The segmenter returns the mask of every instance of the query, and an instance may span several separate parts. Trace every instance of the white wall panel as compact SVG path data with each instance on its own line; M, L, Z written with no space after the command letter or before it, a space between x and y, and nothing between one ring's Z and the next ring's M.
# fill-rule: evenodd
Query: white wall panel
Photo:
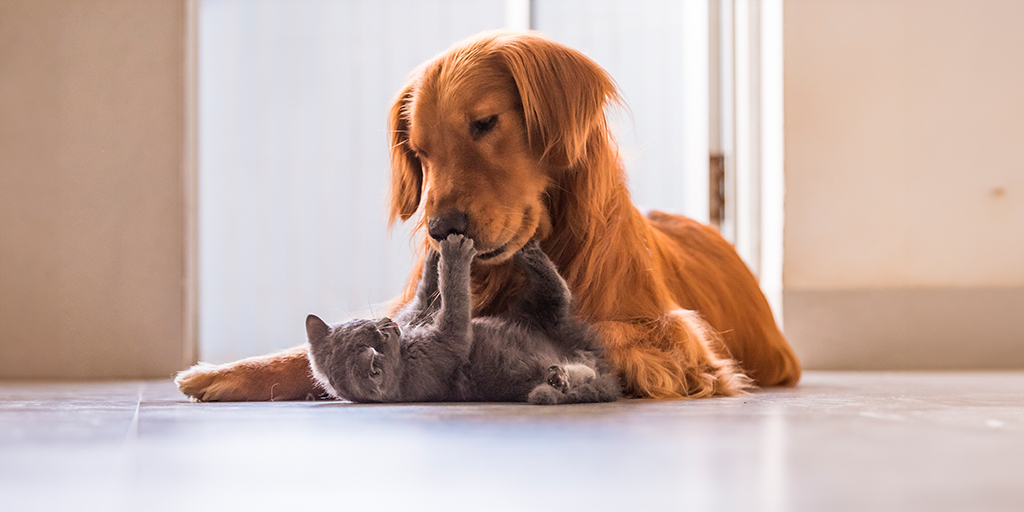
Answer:
M480 31L504 26L502 0L272 1L204 0L200 9L199 73L200 359L220 362L303 343L305 314L314 312L333 322L354 314L361 314L398 294L410 268L411 252L406 232L400 228L389 236L386 230L385 201L388 168L387 108L408 72L455 41Z
M613 124L630 181L630 189L636 203L642 207L686 214L704 222L708 221L708 14L706 1L651 0L535 0L533 16L535 29L584 52L607 70L620 86L631 115L619 115Z

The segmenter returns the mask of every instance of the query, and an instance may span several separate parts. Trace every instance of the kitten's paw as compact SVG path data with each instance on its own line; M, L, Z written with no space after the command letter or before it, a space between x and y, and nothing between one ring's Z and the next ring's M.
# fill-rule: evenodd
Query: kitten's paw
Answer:
M574 387L589 383L597 377L596 371L592 368L584 364L575 363L573 364L566 364L562 367L568 377L570 387Z
M515 256L522 259L527 259L529 260L547 257L540 247L539 243L536 239L531 239L521 248L517 252Z
M562 366L554 365L549 367L545 382L552 387L560 392L564 393L570 388L570 377L567 371Z
M535 239L531 239L519 250L525 254L536 253L542 252L539 242Z
M436 266L440 258L440 253L432 247L429 247L426 255L424 259L424 265L431 265Z
M441 257L450 261L470 261L476 254L474 247L474 243L472 239L459 234L451 234L445 239L440 241Z
M541 248L539 244L536 240L531 240L513 255L522 264L529 268L533 268L538 269L549 266L553 268L553 264Z
M533 390L532 390L527 399L528 403L536 405L554 405L559 403L564 396L564 394L560 391L547 384L540 384Z

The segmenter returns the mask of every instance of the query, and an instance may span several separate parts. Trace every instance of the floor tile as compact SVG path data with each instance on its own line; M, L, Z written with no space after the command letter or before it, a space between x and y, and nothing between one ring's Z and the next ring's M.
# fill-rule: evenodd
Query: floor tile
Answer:
M363 405L344 402L190 403L168 381L59 384L0 383L0 510L269 510L314 508L394 510L635 510L692 509L721 510L1024 510L1024 373L808 373L798 388L762 390L746 397L685 401L623 400L615 403L545 407L516 404L447 404Z

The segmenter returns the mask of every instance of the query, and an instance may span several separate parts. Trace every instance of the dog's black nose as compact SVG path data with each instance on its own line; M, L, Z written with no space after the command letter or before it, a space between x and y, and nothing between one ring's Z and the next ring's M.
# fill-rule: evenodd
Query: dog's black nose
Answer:
M468 228L468 217L466 213L455 210L450 210L430 218L428 222L428 234L434 239L439 241L451 234L465 235Z

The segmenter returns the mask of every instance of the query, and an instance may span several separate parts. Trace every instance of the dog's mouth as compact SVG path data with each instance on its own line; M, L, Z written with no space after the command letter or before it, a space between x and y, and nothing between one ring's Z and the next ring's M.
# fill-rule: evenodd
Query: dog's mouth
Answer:
M517 250L533 236L536 230L536 223L532 221L533 207L527 207L524 212L519 231L515 233L512 237L498 247L494 249L477 254L476 258L480 261L486 261L495 259L509 252L510 249Z
M506 243L496 249L477 255L476 258L482 261L490 260L504 253L507 249L509 244Z

